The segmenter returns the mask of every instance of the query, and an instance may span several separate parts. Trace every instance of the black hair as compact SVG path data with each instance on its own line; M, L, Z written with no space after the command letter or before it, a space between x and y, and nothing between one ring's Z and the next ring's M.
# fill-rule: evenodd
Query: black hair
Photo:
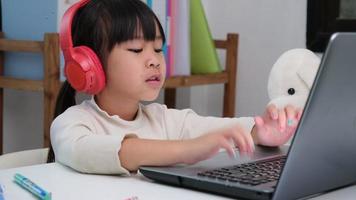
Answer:
M143 39L147 41L154 41L156 38L156 27L157 25L164 44L165 42L165 38L163 29L157 17L149 7L140 0L92 0L82 7L75 13L72 23L72 37L74 46L79 46L84 45L89 47L96 53L100 60L105 72L106 68L107 57L116 44L135 39L139 37L141 32L143 33ZM76 92L70 84L66 81L65 81L58 95L55 109L54 118L61 114L68 108L76 104L75 96ZM48 155L47 162L54 162L55 157L52 145L50 145L50 150Z

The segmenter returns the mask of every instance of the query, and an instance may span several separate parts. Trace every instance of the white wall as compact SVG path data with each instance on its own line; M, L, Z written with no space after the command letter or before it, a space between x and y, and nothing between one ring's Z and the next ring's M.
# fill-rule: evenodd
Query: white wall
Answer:
M236 110L237 116L249 116L261 113L268 101L267 92L267 83L269 71L275 61L282 52L292 48L305 48L306 28L306 0L270 0L266 1L260 0L202 0L213 37L217 39L225 39L228 32L234 32L240 34L238 69L237 91ZM42 100L43 96L37 93L7 90L5 91L4 152L9 152L26 149L42 147L42 123L43 117ZM182 97L177 101L180 108L187 107L187 102L190 102L190 107L200 114L205 115L210 115L221 116L222 108L223 85L211 85L209 86L201 86L180 90L178 96ZM225 64L225 58L221 55L221 62ZM162 95L158 100L162 102Z
M306 0L270 0L266 1L260 0L202 0L205 7L207 18L214 38L225 38L227 32L234 32L240 35L237 85L236 116L249 116L261 113L268 101L267 90L267 82L270 69L280 54L288 49L299 47L305 48L306 34ZM211 114L220 115L222 104L222 86L205 86L202 88L193 88L192 95L192 106L202 114Z

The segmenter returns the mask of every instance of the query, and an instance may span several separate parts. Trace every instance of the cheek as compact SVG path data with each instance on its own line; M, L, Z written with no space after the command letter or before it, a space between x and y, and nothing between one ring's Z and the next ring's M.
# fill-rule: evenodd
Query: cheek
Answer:
M108 73L111 73L107 76L109 76L109 80L107 81L118 83L121 85L127 85L132 84L133 81L138 81L136 80L138 75L138 74L133 71L129 69L129 65L128 67L125 67L118 69L113 70Z
M166 75L166 62L164 58L165 57L163 57L160 62L161 64L161 70L164 76Z
M139 70L139 66L136 65L131 62L129 63L126 61L129 60L124 58L122 62L116 62L115 65L111 65L110 68L111 70L108 71L108 83L112 84L113 87L125 89L130 88L132 89L134 87L138 84L140 84L140 78L142 75L141 71Z

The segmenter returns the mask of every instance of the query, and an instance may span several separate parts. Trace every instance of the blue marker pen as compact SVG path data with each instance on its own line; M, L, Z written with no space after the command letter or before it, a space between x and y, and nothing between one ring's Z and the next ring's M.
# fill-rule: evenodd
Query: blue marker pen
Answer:
M27 178L20 174L16 173L14 177L15 178L14 181L19 185L29 191L33 194L38 197L42 200L51 200L51 193L48 192L44 190Z
M5 200L4 195L4 191L2 186L0 183L0 200Z

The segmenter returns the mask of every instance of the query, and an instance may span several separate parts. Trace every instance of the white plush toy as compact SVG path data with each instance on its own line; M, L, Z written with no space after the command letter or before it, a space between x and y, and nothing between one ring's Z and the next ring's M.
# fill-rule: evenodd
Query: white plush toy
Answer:
M311 51L304 49L293 49L286 52L281 55L273 66L270 72L268 83L268 93L270 100L269 104L274 103L279 109L289 104L299 108L303 108L314 80L317 71L320 63L320 58Z

